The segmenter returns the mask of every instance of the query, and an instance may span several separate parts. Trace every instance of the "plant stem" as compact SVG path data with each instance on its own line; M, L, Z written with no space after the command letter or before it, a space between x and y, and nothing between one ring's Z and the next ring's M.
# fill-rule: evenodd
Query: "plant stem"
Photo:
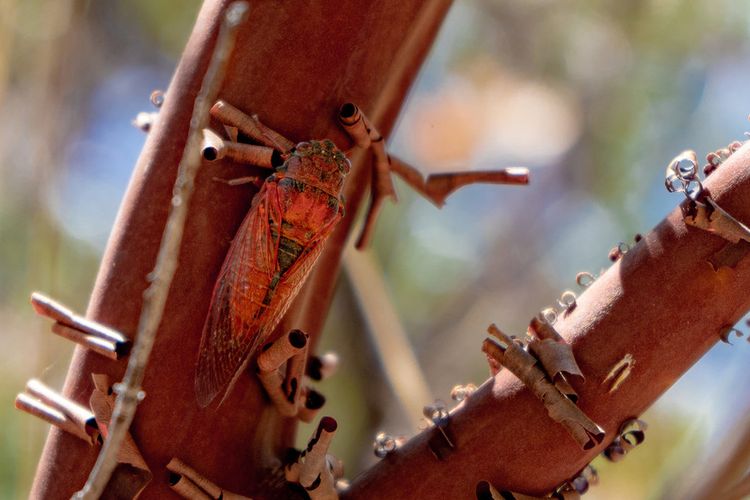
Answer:
M201 163L202 130L209 122L209 109L217 97L235 41L238 28L245 17L248 7L247 2L235 2L227 8L214 50L199 93L195 100L187 143L178 167L169 216L163 234L154 270L149 276L151 284L145 292L137 333L123 381L117 387L118 394L110 427L102 449L85 485L73 498L87 500L95 500L100 497L117 463L117 453L132 422L138 403L142 397L141 386L157 331L162 318L171 283L179 263L179 254L190 200L196 175Z
M576 308L560 317L554 327L572 346L586 381L575 384L581 409L607 432L604 442L587 452L578 447L562 427L547 417L545 409L515 376L504 370L489 380L451 412L449 428L455 437L456 449L443 460L438 460L427 447L432 430L424 431L353 480L343 499L397 498L406 490L412 497L471 498L479 481L488 481L498 489L534 495L545 494L577 473L610 443L623 421L640 415L716 342L724 330L737 322L750 307L750 258L746 255L733 267L722 267L715 272L707 261L729 243L720 236L686 225L679 206L578 297ZM750 222L750 143L732 155L704 184L718 204L739 221ZM628 354L636 362L631 372L613 392L606 375ZM476 351L466 359L481 362L480 344L483 332L464 332L476 336ZM487 318L488 322L503 323L503 318Z

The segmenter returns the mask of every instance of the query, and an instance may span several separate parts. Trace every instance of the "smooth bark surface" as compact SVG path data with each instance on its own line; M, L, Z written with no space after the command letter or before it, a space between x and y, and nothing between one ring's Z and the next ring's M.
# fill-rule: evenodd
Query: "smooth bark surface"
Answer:
M212 177L231 178L247 175L246 167L223 162L204 164L198 176L183 241L179 265L143 384L147 397L139 407L131 431L155 477L140 498L171 498L165 467L172 457L178 457L224 488L256 498L281 498L288 492L281 477L266 470L293 440L295 421L281 418L267 403L255 377L242 377L222 406L200 409L196 403L193 379L198 346L215 279L232 238L250 204L254 189L247 187L231 187L212 181ZM259 114L263 121L295 141L328 137L345 149L352 145L335 120L338 107L345 101L357 102L385 135L389 132L406 94L450 4L449 0L363 2L356 0L318 3L295 0L281 3L267 0L252 2L248 20L241 30L220 97L245 111ZM106 250L88 310L89 317L131 335L135 332L148 272L152 270L167 214L176 169L186 138L192 106L214 43L220 13L229 2L222 0L206 0L167 95L166 102L141 154ZM296 327L318 336L333 290L341 253L370 176L361 162L369 156L355 154L355 166L346 184L347 216L331 239L306 285L277 332ZM42 455L32 491L33 498L67 498L82 486L99 450L53 428ZM79 348L74 355L64 389L65 395L85 404L93 389L91 373L106 373L115 381L122 377L126 362L115 362Z
M718 340L721 331L737 322L750 307L750 259L746 256L733 268L723 267L715 272L707 260L729 242L700 229L686 226L678 207L579 297L576 309L558 319L555 327L572 345L586 381L574 384L583 411L608 432L603 445L586 452L579 448L563 427L549 420L542 404L506 369L487 382L451 413L450 429L458 448L443 461L437 460L426 445L432 431L424 432L355 479L343 498L369 499L392 498L473 498L477 482L487 479L499 489L542 495L576 474L611 441L623 420L640 415ZM711 175L705 185L722 208L744 223L750 222L750 145L745 145ZM629 377L611 394L607 374L628 353L636 360ZM482 332L464 332L477 337L477 352L480 348ZM496 322L502 326L502 318L487 318Z

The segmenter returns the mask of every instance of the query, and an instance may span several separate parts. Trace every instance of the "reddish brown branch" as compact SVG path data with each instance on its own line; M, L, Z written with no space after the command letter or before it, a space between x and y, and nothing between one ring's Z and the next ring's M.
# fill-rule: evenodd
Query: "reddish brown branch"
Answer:
M592 450L581 451L560 426L549 421L541 403L506 369L488 381L451 413L450 424L457 448L442 461L437 460L427 445L431 435L423 432L353 481L344 498L403 498L406 491L411 498L426 498L438 491L443 498L471 498L479 482L485 480L499 488L531 494L544 494L577 473L614 438L622 422L643 412L717 341L723 329L739 320L750 307L750 259L745 256L733 268L723 267L714 272L708 260L728 243L723 238L694 227L687 227L679 207L602 275L577 300L577 307L560 318L554 327L571 344L586 381L575 384L581 409L608 432L606 440ZM740 221L750 222L750 146L745 146L712 173L705 185L722 208ZM611 394L609 382L603 383L611 369L628 353L636 363L627 378ZM479 352L466 359L482 363ZM482 332L475 332L478 352Z
M193 107L187 141L179 163L169 213L159 247L154 268L148 277L151 283L144 293L135 342L117 397L108 432L101 451L84 487L74 496L78 500L96 500L101 497L116 466L142 393L141 386L157 331L162 319L171 284L179 263L180 249L196 175L201 163L200 147L202 139L202 132L209 120L209 107L218 94L235 41L238 28L245 19L248 6L247 2L237 1L232 3L222 17L221 28L204 77Z
M169 498L172 493L163 466L176 455L223 487L254 498L284 497L283 482L273 481L268 469L278 465L277 458L293 441L295 422L281 417L269 405L256 377L242 377L219 409L199 409L194 396L194 364L214 282L230 242L250 204L253 192L251 187L238 188L211 181L213 177L238 177L244 174L239 166L221 160L203 166L198 175L182 244L179 269L174 280L143 383L146 399L140 404L130 432L155 476L140 498ZM357 101L387 136L404 98L448 8L450 1L388 0L368 3L355 0L324 2L312 9L308 1L292 0L283 3L263 0L251 4L250 19L241 29L220 97L243 111L258 114L262 122L295 141L328 137L342 148L350 147L348 137L336 122L336 113L342 102ZM192 106L212 50L225 0L206 0L157 120L137 165L102 262L87 316L128 334L135 332L147 275L152 270L165 222L179 159L187 136ZM320 331L336 280L341 252L367 186L367 170L356 157L346 185L347 215L329 241L310 278L277 331L281 334L298 327L311 334L313 344ZM97 453L75 437L53 428L40 461L31 497L49 499L66 498L83 485ZM70 367L63 394L83 404L92 392L91 373L105 373L114 381L121 380L125 365L77 348Z

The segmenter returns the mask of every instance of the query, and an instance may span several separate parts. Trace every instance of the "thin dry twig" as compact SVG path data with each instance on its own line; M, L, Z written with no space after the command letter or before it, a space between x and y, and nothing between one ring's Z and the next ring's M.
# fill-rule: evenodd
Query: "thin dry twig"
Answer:
M390 162L391 170L397 174L410 186L432 203L439 208L443 206L448 196L458 189L464 186L477 183L508 184L526 185L529 181L529 170L524 167L510 167L498 170L461 172L430 174L425 177L419 170L395 156L390 156Z
M108 498L112 495L116 495L122 498L135 498L150 482L153 476L130 432L127 432L117 452L116 458L117 463L103 493L103 497ZM108 374L92 374L94 388L89 399L89 406L95 417L100 434L100 441L107 442L113 412L115 404L115 396Z
M131 424L141 395L141 385L157 329L160 324L170 286L178 264L178 257L190 198L201 159L200 152L203 128L207 126L209 118L209 108L216 99L222 82L228 60L234 45L237 29L245 17L248 7L247 2L233 2L226 11L214 50L199 93L195 101L188 138L178 169L171 206L151 279L151 284L145 292L135 343L123 381L120 385L108 437L83 489L73 496L77 499L95 500L99 498L117 464L117 454Z

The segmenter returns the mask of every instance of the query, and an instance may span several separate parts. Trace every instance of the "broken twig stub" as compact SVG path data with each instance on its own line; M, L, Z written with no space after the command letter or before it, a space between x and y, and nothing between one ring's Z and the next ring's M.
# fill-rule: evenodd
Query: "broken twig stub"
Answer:
M287 481L298 484L303 487L312 500L334 500L339 498L336 488L336 480L343 475L343 466L340 461L328 454L328 449L337 429L337 421L331 417L325 416L320 421L318 427L309 442L307 447L300 453L295 462L287 465L285 469L285 474Z
M37 314L47 317L55 321L52 327L52 332L111 359L117 360L129 353L131 342L126 336L115 330L99 323L85 318L73 312L61 304L37 292L31 294L31 303Z
M99 430L93 413L86 408L70 400L48 387L38 380L32 379L26 384L26 392L18 395L15 401L16 408L39 418L85 441L90 444L94 444L99 434Z

